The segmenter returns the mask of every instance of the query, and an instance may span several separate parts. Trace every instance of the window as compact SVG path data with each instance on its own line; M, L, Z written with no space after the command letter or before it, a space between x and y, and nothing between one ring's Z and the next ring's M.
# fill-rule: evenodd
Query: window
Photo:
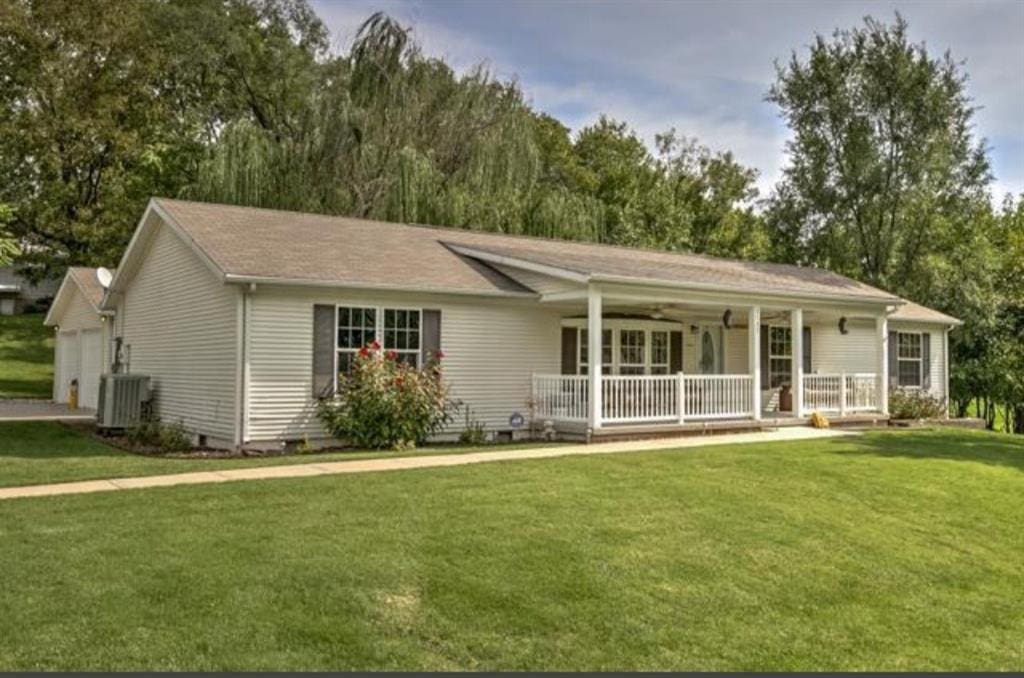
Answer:
M897 337L897 366L898 382L900 386L909 387L920 387L922 383L922 335L918 333L910 333L898 332Z
M398 360L414 367L418 365L420 353L420 311L416 310L394 309L384 309L384 339L382 348L386 351L395 350L398 356Z
M396 351L399 360L413 366L418 366L421 346L421 311L413 309L382 309L371 307L338 307L337 348L337 369L339 374L347 373L360 349L369 345L376 340L380 342L384 351Z
M338 313L337 352L338 350L337 368L338 372L343 374L348 372L359 349L373 342L376 338L376 309L359 307L338 307Z
M580 329L578 337L578 374L584 375L588 374L588 356L589 352L588 335L588 329ZM611 374L612 370L612 358L613 354L612 339L612 330L602 330L602 374Z
M619 374L626 375L633 375L644 374L646 365L645 352L645 344L646 334L644 330L625 330L620 330L619 363Z
M769 388L776 388L790 382L792 377L792 345L791 328L780 326L769 326Z
M657 330L651 332L651 361L650 374L668 374L670 369L669 332Z

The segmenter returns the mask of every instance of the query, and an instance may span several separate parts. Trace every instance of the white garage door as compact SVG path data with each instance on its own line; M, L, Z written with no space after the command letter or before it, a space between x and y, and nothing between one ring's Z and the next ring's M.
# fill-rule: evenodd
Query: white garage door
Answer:
M79 370L78 366L80 353L78 335L77 331L63 331L58 333L57 344L57 367L55 378L57 386L56 393L57 402L67 402L70 383L73 379L77 379Z
M79 381L79 406L92 409L97 408L100 375L102 370L102 330L82 330L79 336L79 340L81 352Z

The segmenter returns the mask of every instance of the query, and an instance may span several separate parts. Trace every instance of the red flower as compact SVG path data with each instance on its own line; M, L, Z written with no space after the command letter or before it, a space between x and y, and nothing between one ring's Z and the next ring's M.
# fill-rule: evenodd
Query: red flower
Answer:
M399 387L403 385L404 381L403 377L400 376L395 378L393 382L394 386Z
M375 340L370 344L370 348L375 351L380 350L381 346L380 343L376 340Z
M386 354L386 358L389 360L396 360L398 356L397 351L393 350L389 350Z
M359 350L358 355L363 358L369 357L370 353L368 349L369 348L364 347Z
M437 360L442 360L445 356L445 355L441 350L437 350L434 355Z

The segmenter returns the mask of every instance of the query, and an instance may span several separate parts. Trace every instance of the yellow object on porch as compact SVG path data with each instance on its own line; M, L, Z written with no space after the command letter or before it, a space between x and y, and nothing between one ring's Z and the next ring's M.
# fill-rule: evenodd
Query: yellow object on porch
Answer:
M811 414L810 422L812 427L822 429L829 428L830 424L827 418L819 412L816 411Z

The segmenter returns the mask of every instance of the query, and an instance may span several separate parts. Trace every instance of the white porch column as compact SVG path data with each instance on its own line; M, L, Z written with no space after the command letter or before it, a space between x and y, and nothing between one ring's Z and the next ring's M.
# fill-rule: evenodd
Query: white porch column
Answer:
M760 307L755 306L748 309L748 352L749 372L751 376L752 390L752 416L755 421L762 419L761 392L761 383L760 328Z
M588 290L588 365L589 407L588 420L589 426L592 431L598 430L601 426L602 400L602 365L603 361L602 346L602 299L600 290L591 285Z
M888 414L888 386L889 376L888 353L888 335L887 316L881 315L876 318L877 375L876 380L878 408L882 414Z
M803 414L803 330L802 309L791 309L790 315L791 323L791 344L792 356L791 363L793 407L793 416L802 418Z

